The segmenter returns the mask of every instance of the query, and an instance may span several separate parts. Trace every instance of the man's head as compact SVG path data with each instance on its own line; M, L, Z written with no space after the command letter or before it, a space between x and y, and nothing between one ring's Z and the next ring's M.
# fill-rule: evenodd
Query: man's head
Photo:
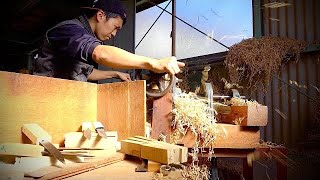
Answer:
M91 27L98 39L105 41L110 39L115 36L125 23L126 21L126 13L120 1L121 0L94 0L93 4L89 7L81 7L95 12L91 15L93 16L88 16Z

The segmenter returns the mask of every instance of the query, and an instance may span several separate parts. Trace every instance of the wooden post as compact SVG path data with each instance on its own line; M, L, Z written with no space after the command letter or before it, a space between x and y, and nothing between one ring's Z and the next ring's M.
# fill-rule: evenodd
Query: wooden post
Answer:
M166 142L170 142L170 135L171 129L170 124L172 120L172 113L171 115L173 101L172 98L172 93L167 93L167 94L160 98L154 100L153 103L152 125L151 138L155 139L159 139L159 137L161 133L165 135L166 135Z

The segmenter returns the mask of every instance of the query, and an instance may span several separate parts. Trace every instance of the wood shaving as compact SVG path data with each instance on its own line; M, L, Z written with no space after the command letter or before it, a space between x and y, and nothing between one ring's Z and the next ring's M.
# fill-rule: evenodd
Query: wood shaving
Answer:
M236 106L242 106L257 105L262 105L260 104L255 100L250 100L238 98L232 98L224 103L227 105Z
M209 171L206 165L199 166L196 162L200 161L198 159L199 153L202 153L202 147L209 147L209 153L208 151L209 158L213 156L214 152L213 147L215 140L218 136L226 134L224 130L219 128L216 123L216 111L213 117L211 113L213 111L208 107L208 102L198 98L196 94L192 93L183 93L178 96L174 98L174 108L173 110L174 118L172 122L172 126L174 130L171 136L170 136L173 143L177 143L184 138L189 130L195 138L195 144L191 152L192 160L192 164L183 169L182 173L183 179L201 180L205 180L209 179Z
M171 124L174 130L173 136L173 140L176 140L180 139L184 137L188 131L191 131L195 138L196 147L204 146L209 147L213 145L214 141L217 137L222 131L217 128L216 117L210 114L210 109L206 103L202 100L192 93L183 93L175 99L174 102L174 108L173 110L174 118ZM213 113L216 115L216 112ZM177 143L176 141L173 143Z
M209 170L207 166L205 165L198 166L198 165L193 164L193 165L185 167L182 172L182 175L184 179L191 180L209 180Z

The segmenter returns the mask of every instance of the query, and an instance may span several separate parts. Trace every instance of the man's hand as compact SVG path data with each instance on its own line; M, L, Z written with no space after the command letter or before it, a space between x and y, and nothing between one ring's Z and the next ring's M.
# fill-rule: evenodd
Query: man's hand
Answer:
M116 74L117 74L117 78L121 79L123 81L131 81L131 78L129 74L127 73L125 73L117 71Z
M130 75L127 73L116 71L109 71L99 70L94 68L92 72L88 77L88 80L94 81L107 79L110 78L118 78L122 80L123 81L131 81Z
M185 63L177 61L178 60L174 57L168 57L170 58L159 59L161 60L152 61L151 66L152 68L150 70L155 72L157 73L161 73L165 72L172 75L175 74L179 73L181 70L185 65Z

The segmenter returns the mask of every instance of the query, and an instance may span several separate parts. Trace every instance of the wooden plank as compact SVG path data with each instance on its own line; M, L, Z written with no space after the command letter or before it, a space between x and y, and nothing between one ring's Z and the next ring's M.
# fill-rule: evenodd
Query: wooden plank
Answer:
M114 155L114 156L106 158L95 160L97 161L86 163L79 163L75 165L68 165L63 168L54 168L51 166L34 171L27 174L28 176L36 178L47 179L64 179L68 177L72 177L72 176L86 172L106 166L114 163L122 161L124 158L124 154L118 153Z
M223 124L219 123L217 128L225 129L226 135L220 134L215 141L214 148L240 148L238 149L254 148L258 146L259 145L260 137L260 132L259 127L253 127L241 126L237 125ZM184 137L182 142L184 146L190 148L194 147L195 142L194 144L195 139L193 135L189 132L188 132L185 137Z
M42 156L42 151L44 151L44 149L42 146L38 145L25 144L15 143L1 143L0 146L0 155L4 155L23 156L28 156L37 157Z
M98 110L97 120L101 121L102 123L108 131L118 131L119 140L123 140L131 136L140 135L144 136L145 132L146 112L146 104L145 85L145 81L135 81L133 82L123 82L108 84L102 84L98 85L98 101L97 112Z
M30 139L33 144L39 145L39 142L42 140L46 140L50 142L52 141L52 137L43 129L37 124L33 123L29 124L23 124L22 128L22 132Z
M266 126L268 121L268 107L266 106L248 105L250 106L231 106L219 107L220 111L220 114L218 110L218 121L222 123L226 123L239 125L244 126ZM227 110L221 110L223 109L229 109Z
M65 139L64 146L67 148L93 148L110 149L114 149L114 151L116 151L117 135L116 137L117 133L112 131L111 132L107 131L106 130L107 138L102 138L102 137L97 134L99 133L92 133L91 135L91 139L89 140L84 137L82 132L70 132L65 134Z
M64 164L56 159L56 158L48 156L42 156L40 157L16 157L16 160L14 164L6 164L6 166L0 168L5 168L11 170L9 169L20 171L26 173L38 170L39 169L50 166L54 166L60 168L62 168L69 164L80 163L86 162L84 161L86 160L82 157L70 156L64 156L66 164Z
M54 143L63 144L64 133L81 130L81 123L84 121L96 121L97 115L97 84L53 78L24 74L0 71L0 129L0 143L3 142L30 143L30 140L26 137L21 135L21 128L23 124L30 123L37 123L51 135Z

